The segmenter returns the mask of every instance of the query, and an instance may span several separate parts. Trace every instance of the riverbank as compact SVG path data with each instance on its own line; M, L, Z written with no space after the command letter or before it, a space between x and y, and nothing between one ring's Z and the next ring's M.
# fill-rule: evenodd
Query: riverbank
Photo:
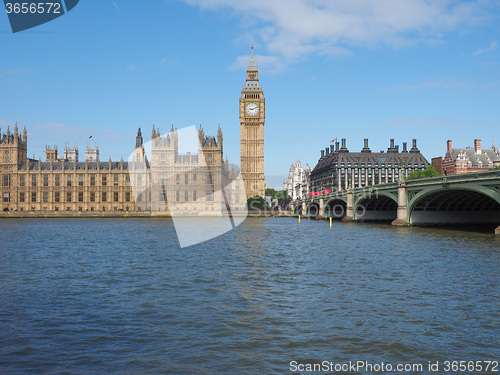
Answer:
M170 218L173 216L169 213L164 212L115 211L34 211L11 211L9 212L0 212L0 219L5 218L13 219L14 218L24 219L29 218L84 218L154 218L163 217ZM230 216L239 217L244 216L255 217L292 216L292 211L277 211L263 210L261 211L249 211L247 215L230 214ZM195 218L201 216L195 215L186 215L176 214L175 217L190 217ZM215 215L211 215L214 217L219 217Z

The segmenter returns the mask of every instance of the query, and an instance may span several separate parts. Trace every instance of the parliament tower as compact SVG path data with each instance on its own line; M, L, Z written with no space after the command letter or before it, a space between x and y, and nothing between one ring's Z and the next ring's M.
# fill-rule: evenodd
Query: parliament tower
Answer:
M255 62L252 43L252 49L250 61L247 70L246 82L242 89L241 96L239 102L239 111L241 128L241 171L245 186L247 198L259 195L265 197L264 157L264 133L265 111L265 100L263 92L258 79L258 69Z

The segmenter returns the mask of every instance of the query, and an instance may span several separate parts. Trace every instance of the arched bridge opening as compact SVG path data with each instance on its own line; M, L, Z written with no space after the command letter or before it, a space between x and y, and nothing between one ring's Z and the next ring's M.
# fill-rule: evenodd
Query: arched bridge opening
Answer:
M385 196L377 196L379 197L367 198L362 199L356 204L355 211L355 216L356 220L363 221L386 221L391 222L397 218L397 210L398 206L397 202L393 199L389 197Z
M317 217L319 215L320 211L320 207L318 202L314 201L307 206L307 216L313 218Z
M337 220L341 220L346 216L347 206L346 202L340 199L332 199L325 204L324 209L324 216L328 218L328 217L332 217L332 219Z
M447 189L437 191L424 195L413 204L410 213L410 223L418 225L429 224L500 224L500 203L491 197L481 192L470 190L457 190Z
M301 202L300 204L297 204L294 209L294 215L297 216L303 216L303 211Z

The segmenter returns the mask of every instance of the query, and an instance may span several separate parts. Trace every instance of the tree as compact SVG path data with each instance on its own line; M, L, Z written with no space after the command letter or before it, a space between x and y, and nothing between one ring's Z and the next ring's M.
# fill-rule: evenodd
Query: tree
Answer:
M265 194L266 196L270 196L272 200L276 198L277 191L275 189L271 188L266 188L265 190Z
M434 167L430 165L424 170L413 170L406 179L409 180L424 178L436 177L441 175L436 171Z
M264 209L266 204L265 199L258 195L253 197L252 197L247 200L247 205L248 209L253 210L257 210Z
M292 199L289 195L287 190L283 190L276 192L276 194L275 198L279 199L278 200L278 203L282 205L287 203L291 201Z

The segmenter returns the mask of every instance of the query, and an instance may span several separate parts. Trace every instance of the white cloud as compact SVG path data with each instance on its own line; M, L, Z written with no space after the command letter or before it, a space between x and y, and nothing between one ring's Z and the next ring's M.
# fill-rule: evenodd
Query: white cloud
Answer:
M498 45L496 41L493 41L490 45L489 47L485 48L481 48L474 52L473 54L474 56L489 52L497 49Z
M229 10L241 19L242 25L248 30L244 35L248 42L253 39L265 45L271 57L280 57L284 63L294 62L310 54L326 54L330 55L347 54L352 48L361 47L373 48L382 44L397 48L416 43L435 43L441 41L446 32L481 23L488 16L486 7L488 3L481 0L473 1L448 0L444 1L412 0L335 0L259 0L245 1L223 0L184 0L187 4L199 7L204 10Z
M0 75L0 77L7 77L17 75L24 75L32 73L32 71L31 69L19 68L16 68L12 69L8 69L3 71Z

